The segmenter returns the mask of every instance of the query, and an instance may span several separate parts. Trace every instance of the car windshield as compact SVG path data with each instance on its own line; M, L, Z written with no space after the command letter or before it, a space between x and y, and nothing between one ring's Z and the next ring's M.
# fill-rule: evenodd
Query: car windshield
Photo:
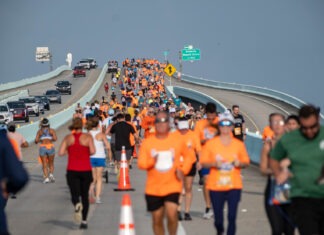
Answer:
M9 108L25 108L25 104L22 102L16 102L12 103L8 103Z
M69 83L68 81L58 81L57 84L58 86L67 85L68 87Z
M7 106L5 106L1 105L0 108L0 112L8 112L8 110Z
M85 60L81 61L78 63L89 63L89 61Z
M35 103L36 102L35 98L20 98L22 99L18 99L24 102L25 103Z
M80 66L76 66L75 65L74 70L77 70L84 69L84 67Z
M59 92L55 90L48 90L47 92L46 90L46 95L55 95L59 94Z

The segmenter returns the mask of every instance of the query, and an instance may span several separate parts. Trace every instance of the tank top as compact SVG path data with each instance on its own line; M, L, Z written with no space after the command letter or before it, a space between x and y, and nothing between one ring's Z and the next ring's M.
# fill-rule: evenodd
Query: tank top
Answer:
M95 154L90 156L92 158L104 158L104 159L106 158L104 145L103 141L99 141L95 138L97 134L101 132L100 130L90 130L90 134L91 134L94 140L94 144L96 149L96 153Z
M44 128L42 133L40 137L40 141L41 140L47 139L52 140L53 137L52 136L50 133L50 129L48 128Z
M68 148L68 159L67 170L76 171L90 171L92 170L90 160L90 152L89 147L81 145L79 141L79 139L82 133L73 133L74 139L75 139L74 144L70 145Z

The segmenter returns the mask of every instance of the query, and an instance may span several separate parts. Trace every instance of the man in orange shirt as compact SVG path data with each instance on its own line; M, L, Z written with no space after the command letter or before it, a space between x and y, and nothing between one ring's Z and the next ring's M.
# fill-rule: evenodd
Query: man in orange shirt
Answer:
M155 115L154 108L150 107L147 112L147 115L144 116L142 120L142 129L144 129L144 138L146 138L152 135L154 135L155 131L154 123L155 117Z
M236 230L236 217L238 206L241 196L242 185L241 168L248 166L250 161L247 151L243 142L233 137L232 132L234 125L234 118L229 111L219 115L219 123L218 121L220 135L210 140L203 146L200 161L203 167L210 169L210 173L207 179L206 188L209 190L214 212L214 225L217 231L217 234L224 234L223 212L225 203L227 200L228 224L227 235L234 235Z
M211 139L218 133L217 126L218 121L216 105L213 103L208 102L210 103L207 103L205 108L206 112L206 118L198 121L196 124L194 131L196 135L200 140L201 146L205 145L208 140ZM211 203L208 190L205 185L206 179L209 173L209 169L205 168L201 168L200 164L198 164L198 167L200 179L199 183L204 185L203 186L203 190L206 207L205 212L203 215L204 220L205 219L210 219L213 215L213 213L211 209L210 211L211 205Z
M177 211L179 196L182 190L182 182L184 175L188 173L192 165L192 158L189 156L182 161L181 156L188 155L188 148L183 140L177 134L169 132L169 113L162 111L156 114L155 125L156 133L143 141L140 150L138 161L138 167L143 170L147 170L147 177L145 195L147 206L147 210L152 213L153 229L155 235L165 234L163 222L164 216L166 213L168 226L168 235L176 235L178 224L178 220Z

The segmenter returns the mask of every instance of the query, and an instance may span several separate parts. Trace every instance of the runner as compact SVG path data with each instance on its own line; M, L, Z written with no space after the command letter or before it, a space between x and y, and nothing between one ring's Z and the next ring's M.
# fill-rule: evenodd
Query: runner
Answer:
M179 133L180 137L178 138L183 139L188 147L194 151L195 156L199 156L201 149L200 141L193 131L189 129L189 123L187 119L186 118L182 118L178 120L177 126L178 128L177 133ZM184 179L183 186L185 193L185 207L184 220L188 220L188 221L192 220L190 213L191 204L192 200L192 188L194 177L196 174L197 169L196 165L197 163L197 158L194 158L192 164L191 168L188 174L185 175ZM182 221L181 207L182 197L180 196L179 200L178 215L178 219ZM187 154L186 154L181 157L188 158Z
M206 114L206 118L199 121L197 121L194 131L196 135L200 140L201 146L205 145L208 140L213 138L218 132L217 125L218 121L216 105L213 103L208 102L210 103L207 103L205 108ZM213 211L209 209L211 208L211 203L208 190L205 184L207 177L209 173L209 169L207 168L202 168L202 170L199 162L198 167L200 179L200 184L203 184L203 191L206 208L204 213L203 216L204 219L210 219L213 215Z
M143 170L147 170L147 177L145 194L147 209L152 215L152 219L153 231L155 235L165 234L163 222L164 216L165 214L167 218L167 227L169 235L175 235L177 231L178 223L177 211L179 196L182 190L182 182L184 175L188 173L192 165L192 162L195 156L184 158L182 163L181 160L181 155L185 156L186 153L190 152L184 141L178 138L178 134L173 133L169 133L169 113L162 111L157 113L155 121L155 127L156 131L155 135L144 140L141 146L138 161L138 167Z
M299 119L297 115L291 115L289 116L288 116L285 123L286 131L288 132L292 131L296 129L299 129L300 125Z
M245 129L245 122L244 118L240 113L239 106L237 105L233 105L232 108L232 112L234 119L234 123L233 136L238 139L244 141L246 137Z
M105 94L108 95L109 87L109 85L107 81L104 85Z
M80 223L80 229L88 229L87 221L87 217L89 206L89 191L90 185L93 180L92 174L92 170L90 160L90 155L96 154L96 151L93 139L91 135L87 133L82 133L83 124L80 118L72 119L72 123L69 127L72 133L65 136L61 144L59 151L59 156L64 156L68 154L67 172L66 176L71 195L71 199L75 209L74 214L75 222Z
M294 235L294 226L293 222L291 218L291 208L290 204L280 205L274 205L270 204L271 193L271 189L273 174L270 168L269 163L269 157L271 149L275 146L276 142L281 138L285 131L285 118L282 114L278 113L273 113L269 115L269 125L274 134L271 139L265 139L261 154L260 166L260 170L263 175L267 176L267 182L264 194L264 204L267 217L271 226L272 234L277 235L285 234L286 235Z
M22 162L22 155L21 148L27 148L29 145L27 141L26 140L23 135L18 132L16 132L16 127L15 123L10 123L8 126L8 137L15 140L17 143L18 144L19 156L21 156L20 159Z
M283 184L290 176L289 171L294 176L289 179L291 185L290 196L293 213L293 218L301 235L316 234L324 234L324 188L321 180L323 175L324 163L323 153L324 149L324 127L320 125L320 109L310 105L305 105L300 108L299 113L300 128L284 135L276 144L270 154L270 166L274 174L278 184ZM280 161L287 157L290 161L289 170L281 170Z
M93 138L96 151L95 150L95 154L91 155L90 158L92 169L93 182L90 187L90 202L92 197L95 199L95 203L99 204L103 202L101 201L102 185L102 179L103 171L106 165L106 151L109 158L110 162L112 162L111 151L110 145L107 139L105 134L100 131L98 118L94 117L89 120L87 124L89 132Z
M41 160L43 171L43 179L44 177L43 183L45 184L51 182L55 182L55 179L53 174L54 172L54 164L55 150L53 142L55 142L57 139L56 133L54 129L50 128L50 124L48 119L44 118L40 123L40 128L38 131L36 135L35 142L36 144L40 143L39 154Z
M240 169L246 167L249 163L249 157L242 141L238 140L232 136L232 131L234 124L234 119L228 111L219 115L219 123L218 123L220 135L212 139L203 146L200 161L204 168L210 168L210 173L207 179L206 187L210 192L210 196L214 212L214 225L218 234L224 234L224 218L223 214L225 202L227 202L228 220L228 224L227 235L234 235L236 231L236 216L239 202L241 197L242 183L242 179Z

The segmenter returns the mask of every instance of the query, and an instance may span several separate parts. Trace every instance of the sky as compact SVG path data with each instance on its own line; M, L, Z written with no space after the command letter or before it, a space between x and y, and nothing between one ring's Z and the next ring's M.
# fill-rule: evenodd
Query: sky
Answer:
M179 69L179 51L186 45L191 45L201 50L201 61L183 62L183 73L211 80L253 85L278 90L319 106L324 110L323 92L324 86L324 0L162 0L126 0L122 1L102 0L81 1L67 0L0 0L0 7L0 84L47 73L50 67L48 63L35 62L36 47L48 46L53 56L53 68L64 65L67 53L72 53L74 66L81 58L88 57L95 58L101 68L108 60L115 59L121 62L126 58L154 58L164 61L163 51L169 51L168 60Z

